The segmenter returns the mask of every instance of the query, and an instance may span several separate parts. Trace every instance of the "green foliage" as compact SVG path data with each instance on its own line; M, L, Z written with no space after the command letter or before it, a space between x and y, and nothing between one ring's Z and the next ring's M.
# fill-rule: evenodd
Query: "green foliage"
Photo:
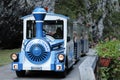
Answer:
M103 11L101 10L97 10L99 11L94 11L92 14L93 19L94 19L98 20L102 15Z
M98 1L99 0L88 0L92 3L94 3Z
M99 75L100 79L101 80L109 80L107 79L111 76L110 75L109 73L106 72L108 72L110 68L105 67L101 67L100 70L100 77Z
M111 20L113 25L120 25L120 12L112 12L108 19L110 19Z
M64 0L60 0L55 6L55 12L58 13L63 14L69 16L74 19L76 19L77 18L79 13L84 14L86 13L86 9L84 8L86 8L83 0L68 0L70 1Z
M120 59L112 59L112 60L109 67L99 67L99 79L102 80L119 80L120 78L119 74L120 76Z
M120 76L120 41L118 40L112 40L114 41L109 41L103 42L98 44L96 48L97 52L97 53L99 56L100 57L111 58L111 62L109 67L100 67L99 70L99 74L100 80L107 80L112 79L112 80L119 77L120 79L119 74Z
M105 27L103 32L104 32L103 36L105 37L106 36L113 36L117 38L118 39L120 39L119 35L120 37L120 30L119 32L120 28L120 14L119 16L120 12L113 12L108 14L107 15L104 21L104 23ZM106 35L107 34L109 35Z
M97 52L97 54L101 57L105 57L115 59L120 57L120 41L118 40L111 40L113 41L108 41L101 43L98 44L96 48Z

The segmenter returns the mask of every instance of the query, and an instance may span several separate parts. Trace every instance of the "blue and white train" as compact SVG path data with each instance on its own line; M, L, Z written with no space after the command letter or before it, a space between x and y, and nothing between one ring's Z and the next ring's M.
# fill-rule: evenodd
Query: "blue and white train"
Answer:
M28 15L21 18L23 21L23 38L21 50L19 53L13 53L11 56L12 61L13 59L12 66L12 70L14 70L15 71L17 76L20 77L22 77L26 75L26 71L38 70L39 71L51 71L60 72L61 74L61 75L65 76L66 74L67 69L71 68L74 65L75 61L79 60L81 51L81 40L79 31L77 29L73 29L73 23L70 19L70 18L60 14L50 13L47 12L44 8L38 7L34 9L31 15ZM76 34L77 32L77 37L75 41L72 39L74 39L73 30Z

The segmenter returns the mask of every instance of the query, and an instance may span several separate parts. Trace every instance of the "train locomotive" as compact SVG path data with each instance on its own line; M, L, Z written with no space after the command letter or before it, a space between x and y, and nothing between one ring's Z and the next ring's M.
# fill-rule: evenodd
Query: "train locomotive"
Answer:
M11 65L12 69L13 70L15 71L17 76L20 77L22 77L26 75L26 71L31 71L35 70L40 71L53 71L61 73L61 76L65 77L66 75L66 71L74 65L75 61L75 56L77 56L76 59L76 60L80 57L80 53L81 51L79 49L81 48L80 44L81 46L80 40L77 40L78 45L76 50L79 50L75 52L73 37L73 23L70 19L69 17L59 14L52 13L48 13L45 9L41 7L38 7L34 9L31 15L28 15L21 18L23 21L23 39L21 49L21 51L17 53L13 53L11 56L11 58L13 61ZM62 33L57 33L60 32ZM80 39L79 37L78 39ZM78 53L79 55L77 55Z

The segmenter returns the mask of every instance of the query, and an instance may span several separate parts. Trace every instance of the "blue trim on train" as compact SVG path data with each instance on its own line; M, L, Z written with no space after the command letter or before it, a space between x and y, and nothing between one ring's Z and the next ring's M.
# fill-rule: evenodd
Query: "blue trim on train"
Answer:
M12 70L17 70L18 71L23 70L23 64L18 62L12 62L11 67L12 65ZM18 65L18 69L13 69L14 65Z
M62 39L58 39L54 40L54 41L50 43L51 47L55 47L63 44L64 42L64 40Z
M30 62L36 64L42 64L46 62L49 58L51 54L50 52L51 50L50 44L43 38L39 39L33 39L27 42L27 44L25 46L25 55Z
M46 10L43 8L38 7L34 9L32 13L34 16L36 20L37 21L41 21L42 19L42 22L46 14Z

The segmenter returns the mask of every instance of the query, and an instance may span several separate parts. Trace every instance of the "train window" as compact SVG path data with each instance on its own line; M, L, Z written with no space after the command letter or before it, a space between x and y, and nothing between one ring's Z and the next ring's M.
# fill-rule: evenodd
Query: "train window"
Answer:
M26 32L27 36L26 35L27 39L31 39L31 38L35 37L35 31L36 33L35 28L35 21L33 21L29 20L28 22L27 20L27 34Z
M73 25L71 21L68 21L67 34L67 39L68 43L72 38L73 40Z
M74 22L73 27L74 25L73 30L74 38L76 35L77 39L80 39L82 36L81 37L82 33L82 25L81 25L76 22Z
M50 20L48 21L44 21L44 25L43 28L46 32L46 34L52 36L56 39L63 39L63 21L61 20Z

